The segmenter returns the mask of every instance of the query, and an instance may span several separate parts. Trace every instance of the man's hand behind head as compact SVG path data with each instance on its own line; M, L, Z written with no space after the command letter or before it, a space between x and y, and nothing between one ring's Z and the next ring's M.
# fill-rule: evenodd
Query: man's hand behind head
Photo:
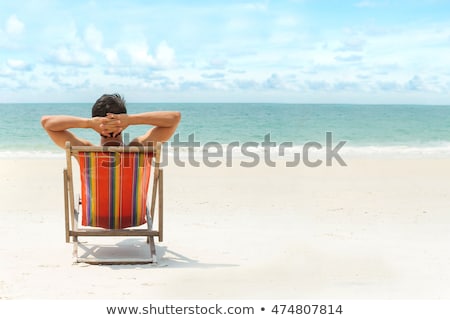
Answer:
M101 135L106 136L115 136L119 134L124 129L121 125L121 121L119 119L111 118L107 116L108 117L94 117L89 120L90 128L91 128Z

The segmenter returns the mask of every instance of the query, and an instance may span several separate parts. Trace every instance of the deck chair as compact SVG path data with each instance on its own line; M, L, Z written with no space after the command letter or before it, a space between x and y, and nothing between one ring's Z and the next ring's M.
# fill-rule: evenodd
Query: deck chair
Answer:
M94 264L126 264L157 263L154 237L158 237L159 242L163 241L163 171L160 167L161 143L157 143L151 147L136 146L96 147L73 146L67 141L66 146L66 155L67 167L63 170L64 180L64 189L66 242L73 241L73 255L76 262L82 262ZM146 238L149 249L149 258L111 258L103 259L78 257L79 237L98 237L96 236L126 237L137 236ZM79 200L75 198L72 167L72 158L79 160L81 193ZM79 222L80 206L82 218ZM158 202L157 214L154 213ZM153 183L149 182L153 175ZM151 187L151 194L148 198L149 192Z

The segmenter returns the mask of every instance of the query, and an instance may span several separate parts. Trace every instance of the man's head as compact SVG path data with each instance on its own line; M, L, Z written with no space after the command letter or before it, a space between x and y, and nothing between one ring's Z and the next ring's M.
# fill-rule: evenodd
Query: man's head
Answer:
M127 113L125 101L119 94L104 94L96 101L92 108L92 117L106 117L107 113L120 114Z
M127 112L126 108L125 101L119 94L104 94L96 101L92 108L92 117L106 117L108 113L117 114L126 114ZM121 132L115 134L111 133L107 136L100 134L102 138L101 141L101 145L118 145L122 144Z

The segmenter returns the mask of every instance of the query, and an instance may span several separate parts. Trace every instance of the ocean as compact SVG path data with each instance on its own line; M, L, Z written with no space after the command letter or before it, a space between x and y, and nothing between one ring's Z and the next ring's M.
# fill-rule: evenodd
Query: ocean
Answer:
M160 110L176 110L182 112L182 120L176 133L178 141L188 141L189 136L202 146L212 142L223 145L237 142L242 145L247 142L261 143L267 138L278 146L283 143L291 144L293 149L299 149L309 142L317 142L325 147L327 132L331 132L333 142L346 141L340 152L348 154L376 156L421 156L444 157L450 156L450 106L414 105L294 104L259 103L160 103L127 103L128 113L137 113ZM62 157L65 153L53 144L40 125L41 115L62 114L89 117L92 105L87 103L10 103L2 103L0 107L1 116L0 127L0 158L29 157ZM74 133L93 142L99 142L99 136L91 130L75 129ZM126 129L128 139L145 133L148 127L144 126L137 126ZM173 138L168 145L170 149Z

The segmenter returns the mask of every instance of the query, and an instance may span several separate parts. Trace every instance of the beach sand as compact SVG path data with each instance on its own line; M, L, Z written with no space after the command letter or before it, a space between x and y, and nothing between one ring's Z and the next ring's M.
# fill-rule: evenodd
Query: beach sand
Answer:
M62 170L65 164L64 159L0 159L0 241L0 299L431 299L450 299L450 216L449 159L375 159L354 158L346 160L348 167L341 166L310 168L303 165L287 169L283 163L273 168L262 165L255 168L231 167L206 168L167 166L165 170L165 240L157 245L159 266L143 265L98 266L72 263L72 245L65 242ZM144 241L140 239L113 239L121 246L139 248Z

